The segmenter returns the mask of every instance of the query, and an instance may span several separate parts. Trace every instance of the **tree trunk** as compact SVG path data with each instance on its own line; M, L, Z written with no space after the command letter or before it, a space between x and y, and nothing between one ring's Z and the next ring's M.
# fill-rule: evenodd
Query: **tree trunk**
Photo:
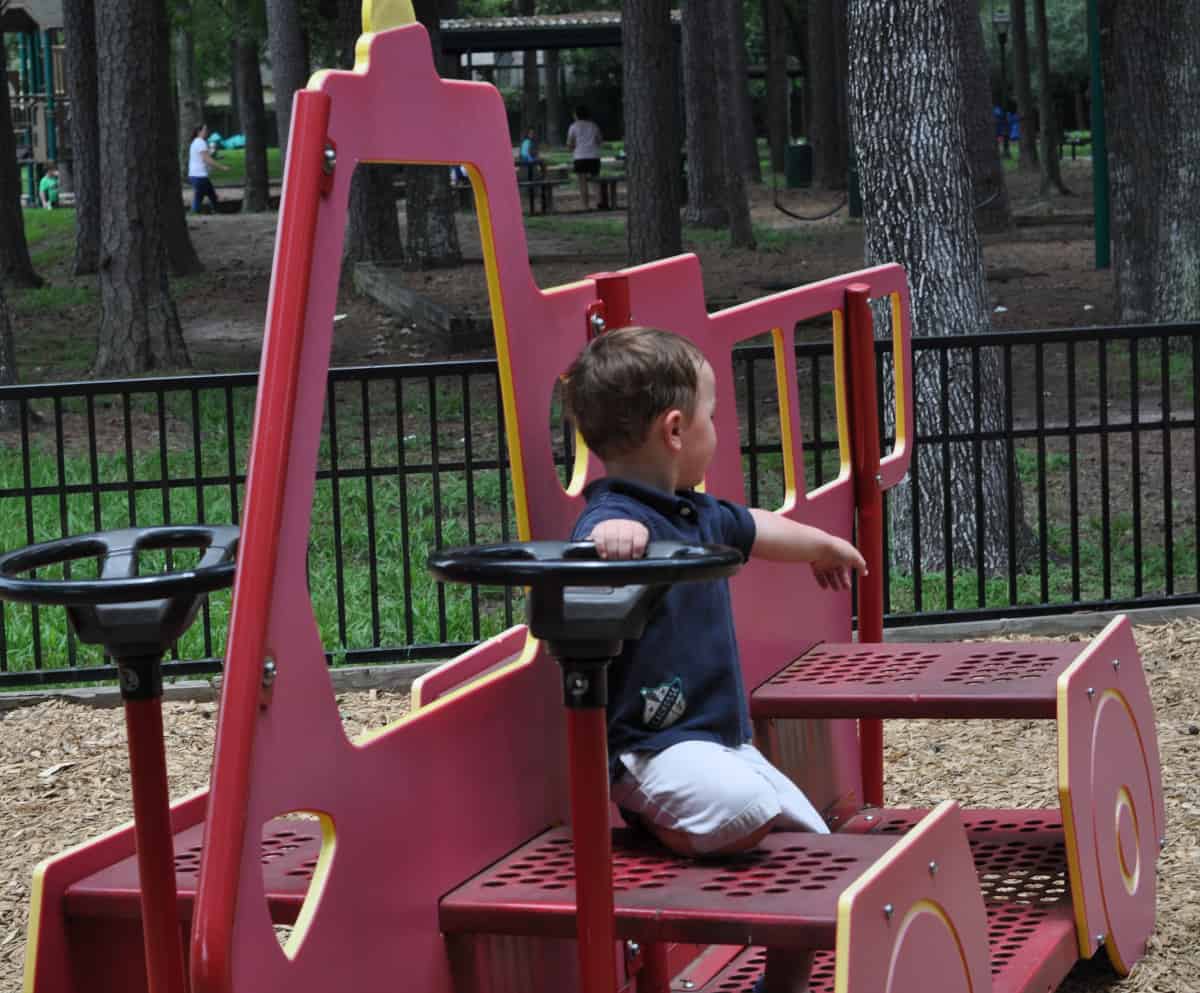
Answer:
M1032 172L1038 170L1038 156L1034 138L1036 117L1032 91L1026 7L1026 0L1012 0L1011 17L1014 69L1014 86L1017 110L1020 118L1021 137L1019 143L1019 163L1023 170Z
M18 165L7 78L0 87L0 282L12 287L35 288L42 285L43 280L35 273L29 253L21 204L21 177ZM0 30L0 53L6 52L4 33Z
M957 34L962 52L963 116L971 171L976 224L981 233L1007 230L1011 225L1011 215L1004 173L995 138L990 89L990 72L978 10L973 3L961 3L955 9Z
M537 59L537 50L531 49L522 52L522 105L521 137L531 128L540 134L539 121L539 93ZM516 4L517 14L523 16L532 16L536 14L536 0L519 0Z
M715 94L717 90L712 19L710 5L713 0L685 0L682 10L682 22L686 135L687 191L686 221L691 224L714 228L723 227L728 219L725 189L721 126Z
M733 247L755 248L746 183L743 173L745 146L740 127L741 106L739 81L735 77L735 32L733 26L735 15L734 4L741 0L712 0L711 17L714 43L713 52L717 81L717 101L722 134L725 198L729 219L730 242Z
M681 250L681 238L678 155L679 143L674 102L676 77L675 54L671 29L669 0L626 0L622 15L623 77L626 165L628 179L627 252L629 265L678 254Z
M788 144L788 102L790 94L786 63L786 31L783 0L763 0L763 18L766 59L767 131L772 171L777 175L784 174L786 166L786 148Z
M194 9L192 0L176 0L172 36L176 96L178 173L183 176L188 164L188 153L193 130L204 122L204 94L196 63L194 32Z
M238 111L245 140L245 181L242 206L242 212L262 212L269 209L269 183L266 152L266 121L258 43L253 30L249 0L240 0L235 15L234 28L235 32L234 45L236 64L236 90Z
M1049 55L1049 41L1045 0L1033 0L1035 22L1038 36L1037 51L1039 86L1038 108L1040 125L1039 132L1041 179L1040 194L1069 194L1062 181L1059 157L1060 133L1053 99Z
M168 84L160 72L161 60L144 58L160 42L154 9L158 0L106 0L95 18L98 76L101 175L102 179L100 286L101 310L94 373L99 376L129 376L164 367L181 367L189 364L176 309L169 290L166 253L162 238L160 145L162 101L146 97Z
M733 0L729 19L731 27L731 69L737 115L739 157L741 171L746 182L757 184L762 183L762 171L758 153L756 128L754 124L752 100L750 94L744 18L741 0Z
M561 69L558 49L550 49L545 52L546 65L545 63L546 116L544 142L548 146L557 147L564 145L563 118L563 101L560 75Z
M100 213L99 124L97 106L97 70L94 28L94 0L78 0L63 6L67 92L71 110L69 115L72 152L72 175L75 197L75 235L74 272L76 276L96 274L99 262Z
M305 88L309 73L308 60L298 0L267 0L266 5L274 98L274 111L276 119L281 161L286 161L287 143L290 131L291 113L295 91Z
M1120 318L1124 322L1194 321L1200 319L1200 171L1196 163L1200 137L1200 11L1192 0L1168 0L1152 4L1132 4L1103 0L1100 5L1108 145L1112 195L1113 263Z
M15 385L18 381L13 332L3 287L0 283L0 386ZM9 429L17 426L19 422L19 403L12 401L0 401L0 428Z
M154 8L155 30L158 42L151 52L157 63L157 77L160 82L152 97L160 104L158 142L158 159L161 172L160 185L162 233L171 274L181 276L202 272L204 267L197 254L188 232L179 165L177 139L178 132L170 83L170 29L166 7L158 2Z
M975 225L962 112L960 55L955 26L955 0L850 0L850 90L854 138L860 164L868 264L896 261L908 268L914 335L972 334L989 330L988 297L980 245ZM984 568L991 573L1007 566L1007 472L1003 445L989 442L982 447L982 477L977 480L971 443L918 444L911 478L917 494L900 487L892 503L896 568L903 572L912 570L913 506L919 506L923 565L930 568L943 566L951 554L957 567L974 565L976 540L982 541ZM939 360L918 363L914 376L915 418L919 435L998 430L1002 427L1002 380L995 351L983 352L977 391L968 353L951 351L944 370ZM945 548L943 520L952 521L953 549ZM948 473L951 499L944 503L943 472ZM977 509L977 485L984 505Z
M806 79L811 101L811 114L807 131L809 143L813 146L814 183L820 187L837 190L846 188L848 180L849 148L848 143L848 126L845 94L847 49L846 36L846 0L810 0L808 10L807 38L808 68Z

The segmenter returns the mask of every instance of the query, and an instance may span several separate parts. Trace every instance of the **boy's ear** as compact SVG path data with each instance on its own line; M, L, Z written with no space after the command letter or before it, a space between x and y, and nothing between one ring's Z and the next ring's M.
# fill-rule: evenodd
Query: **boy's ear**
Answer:
M682 446L682 430L684 426L684 414L679 408L673 408L660 415L660 429L664 444L673 452L679 451Z

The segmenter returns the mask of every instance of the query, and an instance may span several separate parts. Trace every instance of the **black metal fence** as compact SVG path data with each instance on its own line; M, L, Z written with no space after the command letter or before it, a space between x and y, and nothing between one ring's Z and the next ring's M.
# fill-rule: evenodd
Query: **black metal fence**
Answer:
M1197 398L1200 393L1200 324L1006 333L914 340L917 416L914 470L886 501L892 552L885 581L888 624L1200 602ZM330 372L309 548L309 578L316 618L332 663L445 658L512 623L520 609L503 592L436 585L424 566L430 548L511 538L513 512L496 363L483 361L336 369ZM239 519L257 375L232 374L2 388L0 399L18 406L19 425L0 434L0 548L96 530L172 522L227 522ZM0 609L0 686L112 679L114 672L96 647L77 643L60 609L1 604ZM743 458L751 502L774 507L784 496L773 351L752 343L735 354ZM796 346L805 449L805 487L815 490L840 472L832 351L824 328L813 330L823 341ZM215 594L165 666L168 676L212 672L219 667L229 605L228 594ZM890 350L879 343L881 386L890 383ZM559 454L566 473L572 435L563 429ZM546 415L557 428L562 418L556 407Z

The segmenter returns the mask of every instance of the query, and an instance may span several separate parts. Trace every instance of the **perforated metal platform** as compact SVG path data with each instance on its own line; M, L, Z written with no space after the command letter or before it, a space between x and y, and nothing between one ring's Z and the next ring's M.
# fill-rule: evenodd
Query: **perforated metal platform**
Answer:
M896 837L774 833L754 852L718 861L700 862L672 856L655 843L623 830L614 832L614 890L617 937L645 942L660 941L724 944L760 943L780 947L832 947L838 895L895 842ZM575 900L572 841L567 828L555 828L541 835L446 896L440 904L439 919L443 931L569 938L575 934Z
M870 644L817 644L760 686L751 694L751 711L755 718L1055 718L1057 676L1077 657L1082 646L1070 643L1004 643Z
M987 911L993 993L1041 993L1056 989L1078 959L1061 819L1057 811L965 810L963 815ZM692 993L750 993L764 969L765 949L751 946ZM866 810L848 823L845 831L900 835L910 828L927 812L920 810ZM817 952L809 984L810 993L834 993L834 955L830 952Z
M269 909L274 923L293 924L297 918L316 866L321 844L321 831L314 821L279 819L268 823L264 829L261 858ZM131 857L103 869L68 888L64 902L68 915L78 917L99 916L140 918L139 887L136 857ZM176 880L180 920L190 920L199 876L203 828L203 822L174 836Z

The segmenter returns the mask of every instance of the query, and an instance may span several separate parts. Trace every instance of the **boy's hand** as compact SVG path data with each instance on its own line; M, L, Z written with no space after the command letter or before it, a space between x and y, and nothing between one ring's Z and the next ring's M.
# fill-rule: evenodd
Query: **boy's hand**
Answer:
M609 519L595 526L588 539L595 543L600 559L626 560L643 557L649 540L649 530L641 523L626 519Z
M822 554L811 562L811 568L819 586L823 589L838 591L851 589L851 571L856 570L865 576L868 571L866 562L855 546L840 538L828 535L829 541L828 547L822 550Z

